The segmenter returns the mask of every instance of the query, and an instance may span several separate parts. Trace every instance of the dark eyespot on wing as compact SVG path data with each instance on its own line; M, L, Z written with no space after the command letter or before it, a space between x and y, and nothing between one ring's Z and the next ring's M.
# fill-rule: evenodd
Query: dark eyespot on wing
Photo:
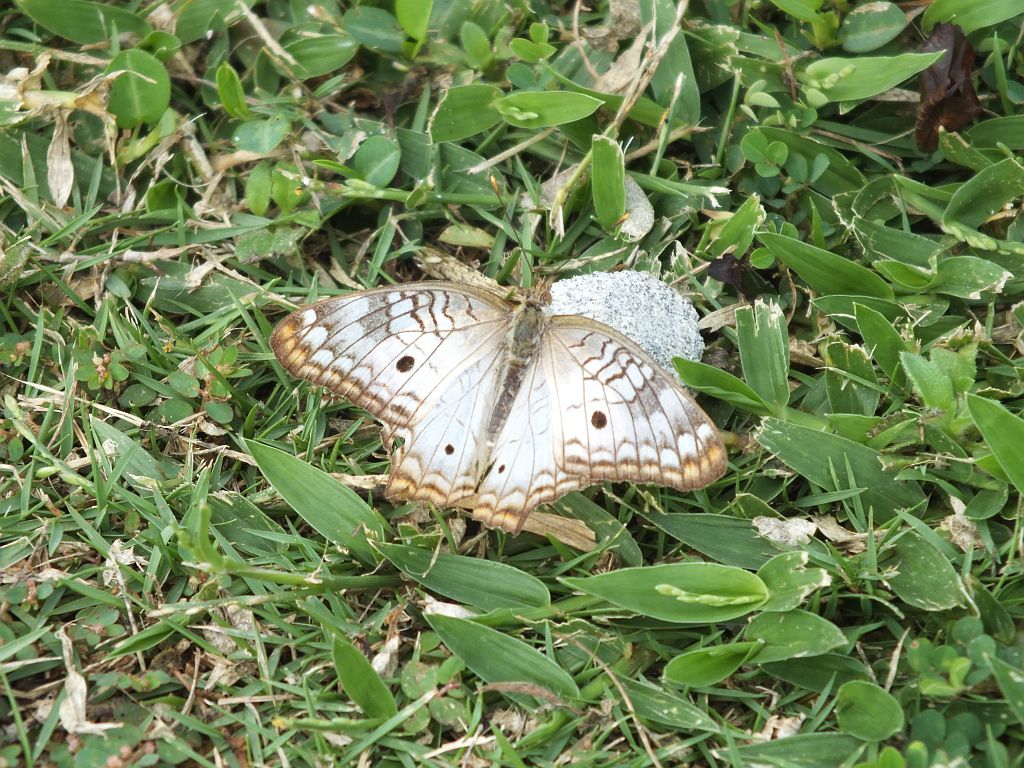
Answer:
M412 369L415 363L415 361L413 357L409 355L404 355L397 360L396 367L399 372L405 373Z
M607 424L607 416L601 410L595 410L591 418L591 424L597 429L603 429Z

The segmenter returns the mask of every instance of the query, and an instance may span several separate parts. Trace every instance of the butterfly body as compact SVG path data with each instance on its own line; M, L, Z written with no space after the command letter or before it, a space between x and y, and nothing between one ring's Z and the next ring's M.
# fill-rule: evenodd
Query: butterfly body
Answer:
M293 313L278 326L270 340L276 356L291 373L323 386L370 412L382 422L386 447L394 444L387 497L424 500L443 506L468 506L482 522L517 533L532 508L602 480L652 482L687 490L708 484L725 471L726 455L714 426L679 383L630 341L605 325L577 316L549 316L532 296L514 302L482 289L453 283L427 282L365 291L327 300Z

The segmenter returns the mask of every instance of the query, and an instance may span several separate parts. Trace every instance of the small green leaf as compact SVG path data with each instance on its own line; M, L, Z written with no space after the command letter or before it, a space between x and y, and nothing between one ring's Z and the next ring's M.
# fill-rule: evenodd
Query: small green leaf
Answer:
M788 331L784 314L778 304L757 300L753 306L740 307L736 312L736 327L738 343L745 381L775 413L788 404L790 395L788 378L789 364Z
M621 219L625 210L626 199L625 194L625 173L623 151L616 140L595 134L592 144L592 173L591 184L593 201L598 221L605 231L612 232Z
M291 130L291 123L284 115L276 114L269 118L257 120L250 120L236 127L232 135L232 141L238 149L247 151L262 155L268 154L280 144Z
M927 360L920 355L909 352L901 352L900 357L901 363L918 396L926 407L940 411L951 411L954 406L954 394L952 382L947 374L937 365Z
M796 239L773 233L761 233L758 238L768 247L778 260L790 267L816 291L822 294L857 295L870 296L892 301L895 293L877 274L855 262Z
M406 38L405 33L395 16L383 9L367 5L362 5L348 10L343 15L341 24L342 28L363 45L370 49L390 54L400 54Z
M856 6L844 17L840 31L840 39L844 50L853 53L863 53L875 50L896 38L907 26L909 22L905 13L896 5L885 0L881 0Z
M488 611L505 608L542 607L550 605L550 595L543 583L531 575L504 563L472 557L438 553L405 545L378 543L376 548L391 562L426 588L452 599Z
M932 65L942 56L944 52L908 53L883 57L825 58L817 59L807 66L803 73L804 87L813 89L823 94L830 102L863 100L887 91Z
M769 418L763 421L761 432L756 437L758 442L797 472L828 491L837 491L861 488L860 498L865 507L873 509L876 521L889 520L894 514L894 508L910 509L923 502L925 497L919 485L911 480L897 480L893 471L884 469L878 452L869 447L829 433L775 419Z
M216 82L218 95L225 110L230 117L245 119L249 117L251 113L246 102L244 90L237 73L228 62L222 62L216 71Z
M302 79L310 79L334 73L349 63L359 50L359 44L354 38L347 35L325 34L297 38L283 47L294 60L295 64L291 73Z
M435 143L457 141L487 130L501 121L501 115L495 105L501 94L501 90L489 84L475 84L452 87L445 93L433 115L430 125L431 140Z
M366 658L348 639L340 635L332 633L332 655L337 675L345 692L362 710L368 718L390 718L397 714L397 705L391 692Z
M633 680L620 678L619 682L637 715L647 720L676 729L695 730L716 733L721 730L720 726L702 710L690 703L681 696L666 690L645 680Z
M974 174L965 182L957 187L949 201L942 218L942 222L946 227L955 222L967 227L976 228L1000 210L1013 199L1020 197L1024 188L1024 167L1013 158L1007 158Z
M434 0L395 0L395 11L398 22L410 38L417 41L423 41L426 37Z
M986 660L997 683L1008 705L1019 723L1024 724L1024 670L1014 666L993 655L987 655Z
M142 38L153 30L139 14L118 6L83 0L17 0L17 6L36 23L55 34L80 45L109 44L115 30L122 35L129 33Z
M767 415L773 412L772 408L749 386L742 380L725 371L700 362L675 358L673 362L682 380L693 389L710 395L756 415Z
M891 379L896 378L900 363L900 353L906 350L906 346L900 334L883 314L862 304L854 303L854 310L857 326L866 343L868 354Z
M851 681L843 684L839 689L836 699L836 714L840 730L863 740L873 742L880 742L902 730L904 726L904 713L898 701L890 694L874 683L863 681Z
M884 563L885 567L894 572L886 578L894 592L906 603L922 610L931 611L941 611L963 606L966 600L965 590L957 573L946 556L935 546L915 531L906 531L892 546L896 561Z
M460 29L460 42L468 62L473 69L482 70L487 69L493 62L493 50L491 42L484 30L478 25L471 21L465 21Z
M359 147L352 159L351 164L362 180L376 187L384 188L390 184L398 170L401 160L401 153L397 142L386 136L378 135L368 137Z
M267 162L260 162L252 170L246 182L245 191L245 201L250 211L257 216L264 216L269 208L271 188L271 165Z
M760 651L762 644L758 642L737 642L720 644L687 652L671 659L666 665L663 673L665 680L677 685L700 687L716 685L730 676L741 666Z
M170 79L163 64L149 53L136 49L129 49L115 56L106 67L106 73L122 72L110 86L108 109L116 118L118 127L133 128L139 125L157 123L169 106L171 88Z
M793 551L778 554L756 572L769 590L769 599L762 607L762 611L789 611L795 609L816 591L830 585L831 578L826 570L816 567L807 568L808 554L804 551Z

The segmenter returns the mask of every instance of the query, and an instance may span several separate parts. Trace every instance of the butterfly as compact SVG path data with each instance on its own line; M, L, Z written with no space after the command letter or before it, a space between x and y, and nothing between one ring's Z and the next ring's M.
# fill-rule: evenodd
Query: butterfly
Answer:
M374 415L382 424L382 437L392 456L385 494L389 498L471 508L473 517L486 525L518 534L533 508L604 480L654 483L686 491L705 486L725 473L727 456L716 427L677 380L627 337L597 321L575 315L549 315L535 294L503 296L480 287L449 282L434 281L371 289L321 301L289 314L273 331L270 347L289 373L320 385Z

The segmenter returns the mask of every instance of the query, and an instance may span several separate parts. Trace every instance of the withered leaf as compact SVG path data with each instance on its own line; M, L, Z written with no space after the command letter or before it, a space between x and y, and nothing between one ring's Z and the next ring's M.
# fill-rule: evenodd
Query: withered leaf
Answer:
M940 23L935 26L930 37L922 48L923 52L946 51L943 56L919 75L921 98L915 129L915 141L922 151L934 151L938 145L938 130L940 126L949 131L959 131L974 119L982 107L972 84L971 73L975 55L973 48L959 27L948 23Z
M726 254L711 261L708 267L708 275L734 288L741 297L748 301L766 292L769 288L768 284L749 263L746 259L738 258L731 254Z

